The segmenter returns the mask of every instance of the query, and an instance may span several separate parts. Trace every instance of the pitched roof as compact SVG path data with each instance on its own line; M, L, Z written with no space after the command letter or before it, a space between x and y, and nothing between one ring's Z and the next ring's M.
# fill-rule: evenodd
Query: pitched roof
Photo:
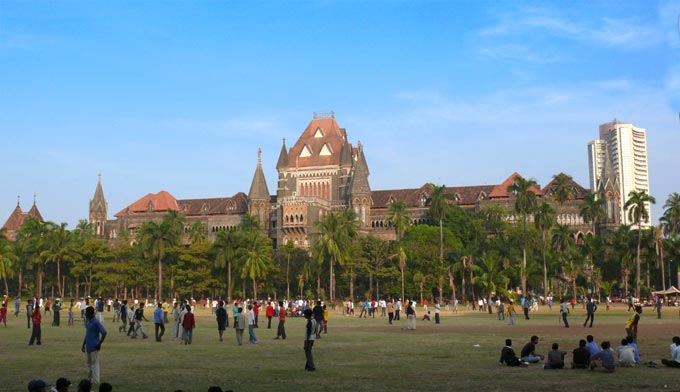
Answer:
M590 194L590 190L583 187L575 181L572 178L569 182L569 184L572 188L574 192L573 200L583 200L586 194ZM552 196L554 182L557 180L554 177L542 190L542 192L545 196L550 197Z
M495 186L488 196L492 199L508 199L512 196L507 190L508 187L513 184L513 183L517 177L523 177L516 172L515 172L500 184ZM543 194L539 186L534 186L529 189L537 195L535 196L541 197Z
M342 150L347 138L345 129L339 127L335 119L331 118L316 118L311 121L294 146L291 147L288 156L288 168L298 168L307 167L339 165Z
M419 188L373 191L371 195L374 208L387 208L391 201L402 200L410 207L424 207L421 202L422 198L427 199L432 194L433 190L432 186L428 182ZM462 207L468 207L475 206L478 201L488 199L488 195L493 189L495 185L481 185L479 186L471 186L449 187L445 187L445 193L455 196L458 204Z
M114 215L116 217L133 213L163 212L171 210L179 210L176 199L171 194L166 191L161 191L155 194L150 193L146 195Z
M3 226L3 227L9 231L16 231L20 229L23 222L27 216L27 214L23 213L18 203L16 207L12 212Z
M187 216L204 215L235 214L240 214L248 211L247 201L247 197L242 191L230 197L222 198L190 199L177 200L179 210Z
M368 181L368 177L370 174L361 143L359 143L357 160L354 173L351 184L350 193L355 194L370 193L370 186Z

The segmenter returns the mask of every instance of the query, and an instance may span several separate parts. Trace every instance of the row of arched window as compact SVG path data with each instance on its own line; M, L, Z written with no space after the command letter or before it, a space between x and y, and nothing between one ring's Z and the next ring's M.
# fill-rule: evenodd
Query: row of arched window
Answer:
M388 220L372 220L371 223L371 227L374 228L389 228L393 227L392 221ZM416 225L420 225L429 223L428 222L428 220L424 218L420 218L418 219L412 219L411 221L411 225L415 226Z
M284 218L284 222L287 224L302 224L304 221L304 216L300 214L291 214L289 215L285 215Z

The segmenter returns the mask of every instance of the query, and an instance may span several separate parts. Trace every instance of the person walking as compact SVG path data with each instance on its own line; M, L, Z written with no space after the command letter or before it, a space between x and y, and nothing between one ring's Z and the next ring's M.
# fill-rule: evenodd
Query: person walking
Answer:
M33 327L31 337L29 342L29 346L32 346L37 340L37 345L41 345L41 315L38 306L33 311L31 315L32 325Z
M568 303L565 303L563 298L561 298L560 301L560 311L562 318L564 324L566 328L569 328L567 317L569 313L569 308L567 304Z
M274 309L273 302L270 301L266 308L265 315L268 321L268 324L267 329L271 329L271 322L273 317L275 313Z
M100 372L99 353L101 349L101 346L105 339L107 334L106 330L99 320L95 316L95 309L91 306L86 308L85 312L86 320L86 331L81 351L87 354L87 363L89 371L88 379L93 384L100 384Z
M18 316L20 312L21 300L19 296L18 295L15 299L14 306L14 312L15 318L18 317Z
M386 306L388 317L388 323L391 325L394 319L395 306L394 303L393 299L389 299L391 300L388 300Z
M162 307L162 303L158 303L157 307L154 312L155 336L157 342L161 342L165 331L164 321L164 317Z
M279 301L279 322L277 330L277 335L275 339L279 339L280 338L284 340L286 339L285 324L286 315L286 311L284 307L283 306L283 301Z
M128 313L127 300L123 300L121 304L120 311L120 315L121 325L119 328L119 332L125 332L128 322Z
M642 311L642 306L638 304L634 307L635 311L633 315L630 317L625 326L625 329L628 337L631 337L636 344L637 342L637 335L638 325Z
M317 328L315 332L316 334L316 338L321 338L322 326L323 328L324 311L321 300L317 300L317 303L312 310L314 318L315 319Z
M594 302L592 298L589 298L587 303L586 305L587 317L583 325L585 327L589 320L590 320L590 326L588 327L592 328L594 320L594 314L597 309L597 305Z
M220 341L223 341L223 333L226 328L227 318L227 312L222 301L219 301L217 310L215 312L218 330L219 338Z
M144 315L144 306L145 306L144 302L140 302L139 307L135 310L134 315L135 327L133 331L133 335L132 338L136 338L139 332L141 332L143 339L149 338L148 337L143 328L143 321L148 321Z
M237 310L237 314L234 318L234 327L236 334L237 344L242 346L243 342L243 336L246 322L245 317L243 314L243 308L238 306Z
M187 312L184 316L182 320L183 334L183 338L185 345L192 345L192 340L193 330L195 327L195 319L194 315L191 311L191 307L187 305Z
M304 332L304 348L306 360L305 371L316 371L315 364L314 364L312 351L317 330L316 321L312 316L313 313L311 309L305 309L304 314L305 319L307 320Z
M257 344L258 342L257 338L255 334L254 329L256 326L256 319L255 314L253 309L253 305L248 305L248 312L249 310L248 317L249 338L249 342L252 344Z
M435 307L434 305L435 311L435 324L440 324L440 304L438 300L436 298L435 301Z

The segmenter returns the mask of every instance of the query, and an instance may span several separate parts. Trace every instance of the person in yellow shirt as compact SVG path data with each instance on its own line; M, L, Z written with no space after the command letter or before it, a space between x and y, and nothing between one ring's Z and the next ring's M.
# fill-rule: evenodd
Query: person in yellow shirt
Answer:
M323 308L323 328L324 334L327 334L327 327L329 316L329 312L324 303Z
M514 325L514 316L516 312L514 308L513 300L511 298L507 307L506 310L509 320L509 325Z
M161 309L162 307L163 317L163 322L165 323L169 323L168 316L168 314L170 310L170 306L167 300L167 298L162 304Z

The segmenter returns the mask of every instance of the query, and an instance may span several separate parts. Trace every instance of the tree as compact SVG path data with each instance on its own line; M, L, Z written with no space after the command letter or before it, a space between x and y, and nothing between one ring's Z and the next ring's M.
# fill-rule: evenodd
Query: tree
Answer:
M40 256L41 253L44 249L44 236L47 232L47 228L45 224L36 218L29 216L23 223L17 235L17 242L26 266L33 266L35 273L35 296L39 298L42 297L43 269L44 263ZM22 273L20 269L19 280L19 284L21 287Z
M329 259L329 287L331 304L335 302L334 267L336 260L341 266L348 259L349 255L350 244L356 236L356 231L358 227L358 223L356 219L356 215L353 210L348 209L341 213L332 211L327 213L315 224L316 234L318 238L313 247L313 252L316 256L318 262L321 262L327 258Z
M428 198L429 208L429 212L433 219L439 222L439 246L440 244L439 252L440 272L443 272L444 268L444 250L443 227L443 221L451 207L450 204L455 199L453 195L446 193L446 189L445 185L439 186L430 182L430 185L433 189L432 195ZM439 301L442 302L442 297L443 287L442 280L438 279L439 287Z
M291 256L296 250L293 240L288 240L285 245L279 248L279 252L286 256L287 261L286 268L286 298L290 300L290 282L289 278L290 266L290 260Z
M542 243L543 272L544 278L543 282L544 288L544 296L548 297L547 262L546 254L547 248L547 241L546 236L547 234L555 223L555 210L546 202L544 200L536 210L534 216L534 221L537 228L541 231Z
M5 294L10 296L7 279L14 277L14 270L15 264L18 259L14 251L12 243L5 235L6 230L4 228L0 230L0 275L3 280L5 288Z
M663 222L666 234L671 234L680 235L680 194L675 192L670 194L663 207L664 209L664 213L661 219L662 223Z
M560 173L553 176L553 185L552 189L554 198L560 205L564 204L568 200L574 198L574 189L572 183L573 177L564 173Z
M362 251L363 255L367 260L369 265L369 290L371 297L379 299L379 280L377 276L383 265L388 261L389 253L389 244L388 242L374 236L369 235L361 238ZM374 294L373 285L373 277L376 276L376 289Z
M509 279L503 272L504 269L501 261L497 256L490 252L483 256L475 267L478 273L473 282L483 289L485 293L497 292L499 289L507 286Z
M45 237L45 250L40 254L46 263L56 263L57 271L57 284L59 296L63 298L64 296L64 291L62 286L61 271L61 261L71 261L75 252L73 238L70 232L66 228L68 223L62 223L59 225L55 225L50 223L48 228L50 228Z
M624 286L626 298L628 295L628 290L629 278L633 262L633 253L631 247L631 235L630 226L626 225L620 225L618 229L610 234L608 238L610 256L615 260L619 261L622 275L622 283Z
M177 211L171 210L168 215L164 217L160 223L149 221L144 222L140 228L139 237L142 248L146 256L151 257L158 260L158 276L157 299L161 301L162 295L162 262L166 253L170 248L181 244L183 230L184 218L179 216Z
M605 216L605 209L604 211L605 200L602 198L597 198L597 195L594 193L589 193L585 195L584 200L580 205L580 214L584 221L592 224L592 233L596 235L596 226Z
M514 206L515 212L521 214L523 225L523 242L522 253L523 251L521 278L522 289L523 295L526 295L526 268L527 258L526 254L527 236L527 217L535 208L537 203L536 198L536 193L532 190L537 186L537 182L533 179L525 179L518 175L515 178L513 183L507 187L507 191L515 195L515 201Z
M576 297L576 284L575 280L579 271L574 260L574 248L576 243L574 233L568 225L557 224L553 232L552 244L552 248L561 259L562 271L564 275L573 285L573 296Z
M253 282L253 299L257 300L257 279L266 277L269 267L270 269L272 248L268 238L263 237L254 231L244 232L244 237L240 247L237 252L237 257L240 261L241 267L241 279L250 278Z
M232 279L231 275L232 267L232 261L236 258L236 254L238 247L238 243L237 234L232 231L219 230L212 245L212 252L214 253L215 261L215 266L219 268L226 268L227 274L227 302L231 303L232 285Z
M396 200L388 205L389 222L391 223L395 230L396 238L398 241L402 237L405 231L407 230L411 223L411 215L409 211L406 202L402 200Z
M656 203L656 199L645 192L630 191L629 197L624 207L628 212L628 217L630 221L638 226L638 237L636 259L636 297L640 299L640 254L642 223L649 220L649 212L646 206L650 203L652 204Z
M78 250L83 260L87 261L87 265L81 265L79 268L73 267L73 273L79 276L86 274L87 288L87 294L89 297L92 293L93 279L93 273L98 262L110 259L113 255L105 242L99 239L91 237L87 239L80 245Z
M191 244L202 244L206 242L207 238L207 227L203 222L197 221L192 223L191 227L189 229L189 240Z

